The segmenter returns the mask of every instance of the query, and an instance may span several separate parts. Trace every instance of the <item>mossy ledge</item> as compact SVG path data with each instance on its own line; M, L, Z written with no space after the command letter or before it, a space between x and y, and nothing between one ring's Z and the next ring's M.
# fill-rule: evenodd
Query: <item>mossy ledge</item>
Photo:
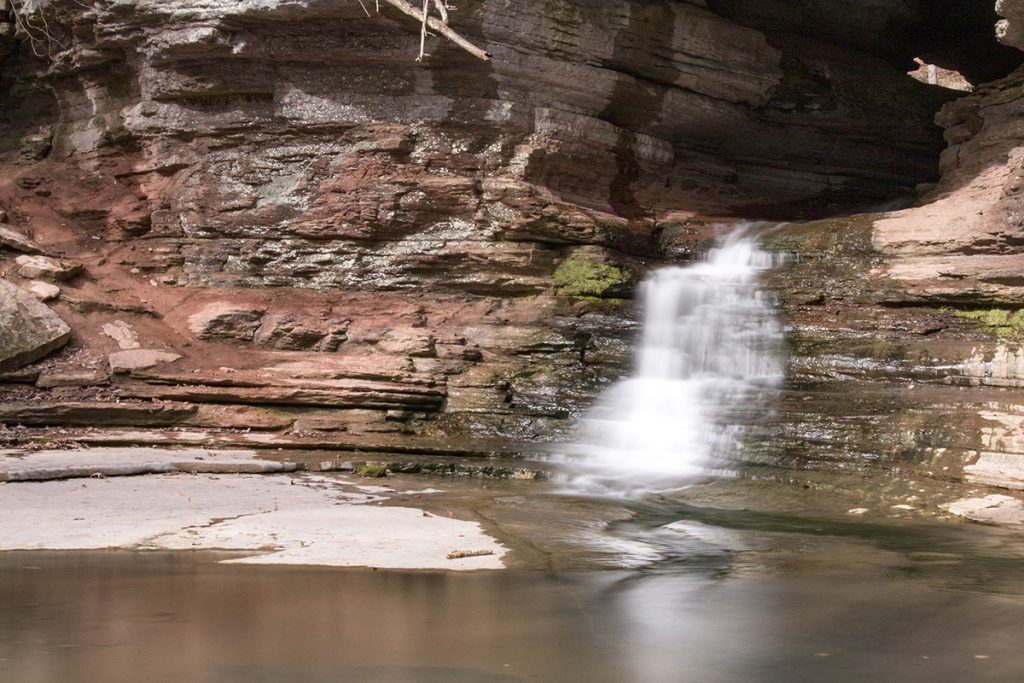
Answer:
M1014 310L995 308L990 309L960 310L955 312L956 316L973 321L979 325L984 331L1003 339L1016 340L1024 340L1024 309Z
M600 299L612 288L623 281L623 272L618 268L610 265L579 257L570 257L561 263L554 273L554 280L559 294L586 299Z

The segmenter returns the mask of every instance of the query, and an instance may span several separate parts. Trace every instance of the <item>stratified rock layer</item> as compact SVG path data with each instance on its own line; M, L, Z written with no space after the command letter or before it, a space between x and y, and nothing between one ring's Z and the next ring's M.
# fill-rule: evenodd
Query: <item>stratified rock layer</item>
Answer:
M1004 79L981 86L970 96L944 106L937 119L944 127L948 146L941 159L942 180L926 199L925 205L893 214L876 223L874 245L886 259L885 274L901 282L903 300L1019 307L1024 300L1024 146L1020 141L1020 114L1024 109L1024 70L1020 69Z

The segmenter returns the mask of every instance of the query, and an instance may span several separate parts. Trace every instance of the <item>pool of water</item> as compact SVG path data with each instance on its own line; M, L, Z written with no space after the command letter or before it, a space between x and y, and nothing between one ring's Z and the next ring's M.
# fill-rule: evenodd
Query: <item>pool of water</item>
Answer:
M63 552L0 553L0 680L24 683L43 681L355 682L359 683L563 681L567 682L1024 681L1024 563L1016 534L982 527L921 522L864 521L775 510L730 509L665 498L628 503L633 517L612 523L608 535L638 568L577 571L524 569L466 574L221 565L217 553Z

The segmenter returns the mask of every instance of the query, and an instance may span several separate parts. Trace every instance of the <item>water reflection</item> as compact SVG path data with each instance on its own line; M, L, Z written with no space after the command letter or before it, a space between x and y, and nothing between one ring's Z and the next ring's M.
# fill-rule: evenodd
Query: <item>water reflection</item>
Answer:
M711 577L698 570L607 572L558 576L528 573L442 574L218 566L199 555L79 554L0 554L0 681L355 681L359 682L650 681L1019 681L1024 659L1017 642L1024 619L1024 606L1018 598L943 590L870 567L833 574Z

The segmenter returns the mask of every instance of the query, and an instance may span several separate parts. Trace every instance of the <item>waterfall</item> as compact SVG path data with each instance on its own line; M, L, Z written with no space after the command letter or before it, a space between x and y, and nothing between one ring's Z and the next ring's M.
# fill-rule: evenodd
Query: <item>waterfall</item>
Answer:
M776 317L771 296L757 288L757 275L776 264L775 256L760 249L745 225L721 239L702 261L686 267L667 267L652 272L641 285L643 325L633 374L607 390L584 421L582 438L563 459L574 490L620 492L671 488L716 466L737 449L746 421L762 409L766 395L783 381L782 330Z

